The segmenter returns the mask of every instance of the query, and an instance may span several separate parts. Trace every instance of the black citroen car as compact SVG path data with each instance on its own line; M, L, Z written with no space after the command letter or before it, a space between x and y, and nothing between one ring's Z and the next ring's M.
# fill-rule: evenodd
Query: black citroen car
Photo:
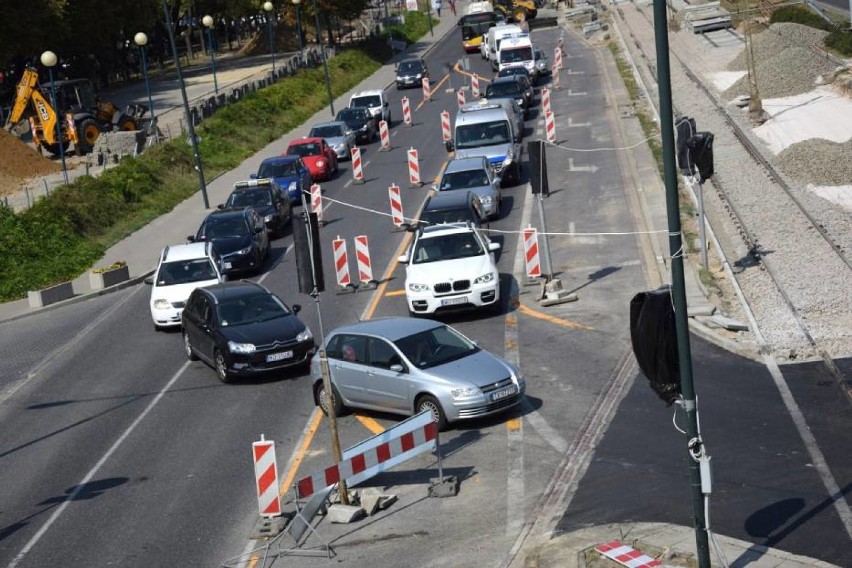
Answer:
M368 109L364 108L344 108L339 111L335 120L344 122L349 130L355 133L356 140L360 143L368 143L374 140L378 136L377 125Z
M195 235L187 236L188 242L212 242L214 249L223 261L225 271L228 275L239 272L259 272L262 268L263 263L270 253L270 244L268 232L263 219L252 206L243 208L223 209L211 212L202 223Z
M311 330L296 316L302 307L295 303L291 308L262 285L245 280L219 284L204 288L196 288L191 294L182 313L183 338L186 355L191 360L200 359L214 368L220 381L226 383L236 376L246 376L300 365L307 372L315 345Z
M237 182L234 189L227 199L226 203L218 205L218 209L236 209L244 207L253 207L263 219L270 236L281 237L289 226L291 214L291 202L288 194L271 178L265 178L244 182Z

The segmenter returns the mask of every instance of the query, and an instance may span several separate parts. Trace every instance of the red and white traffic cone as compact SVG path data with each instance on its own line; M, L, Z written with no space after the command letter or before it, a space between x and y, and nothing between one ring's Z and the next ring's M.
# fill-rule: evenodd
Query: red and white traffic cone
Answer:
M457 99L458 107L461 108L466 102L465 92L462 90L458 90L457 93Z
M355 247L359 276L359 283L366 285L375 285L376 283L373 277L368 242L368 237L364 235L355 236Z
M405 124L409 126L413 126L413 124L410 107L410 103L408 97L402 97L401 102L402 106L403 120Z
M448 111L442 111L441 116L442 140L445 142L451 140L451 131L450 116Z
M362 164L360 148L354 146L351 150L353 178L353 183L361 184L365 183Z
M392 220L395 227L399 228L403 225L404 221L403 208L401 198L400 187L393 183L389 188L389 196Z
M537 229L530 226L523 230L523 237L526 273L528 278L537 278L542 276L541 267L539 254Z
M559 90L561 89L560 85L559 68L558 66L554 65L551 70L552 74L552 78L551 81L554 89Z
M552 112L551 105L551 97L550 90L544 86L541 90L542 106L543 110L545 114Z
M471 75L471 86L472 98L476 99L480 98L480 92L479 77L475 73Z
M425 77L422 80L422 87L423 101L426 102L431 100L431 90L429 78Z
M320 184L313 184L310 189L311 203L311 211L317 215L317 219L320 224L324 224L323 217L323 210L321 188Z
M252 450L255 473L259 512L260 516L266 518L278 517L282 514L280 500L278 476L276 455L274 441L265 439L261 434L261 440L252 443Z
M388 126L387 122L382 119L379 123L379 131L381 143L380 151L387 151L391 150L391 146L390 146Z
M348 256L346 242L339 236L332 241L336 276L337 283L340 288L348 288L351 284L348 262Z
M555 120L554 116L552 112L546 112L545 115L545 122L546 140L549 142L554 143L556 142L555 125Z
M408 163L409 179L411 187L420 187L421 183L418 155L418 151L414 148L410 148L407 154L408 156Z

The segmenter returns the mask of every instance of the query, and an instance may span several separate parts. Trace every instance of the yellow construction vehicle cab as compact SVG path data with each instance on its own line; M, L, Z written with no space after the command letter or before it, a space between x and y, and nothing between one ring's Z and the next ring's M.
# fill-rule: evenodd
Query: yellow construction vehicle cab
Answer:
M537 13L537 8L534 0L494 0L494 11L503 15L506 21L528 21L536 17Z
M79 154L90 153L95 142L102 132L116 130L138 130L141 118L148 109L143 105L133 104L124 112L120 112L112 103L98 101L92 83L87 79L56 81L52 84L39 85L37 69L27 67L16 88L16 94L11 113L5 127L9 130L25 118L29 119L34 144L39 148L43 147L55 155L59 154L61 143L67 151L72 143ZM53 88L56 93L56 108L51 104L50 93ZM57 139L57 121L59 121L59 139Z

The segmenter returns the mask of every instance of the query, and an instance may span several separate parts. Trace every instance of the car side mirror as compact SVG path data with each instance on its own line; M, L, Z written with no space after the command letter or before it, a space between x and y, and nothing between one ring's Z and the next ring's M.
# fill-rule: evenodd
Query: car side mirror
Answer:
M249 175L250 179L258 179L258 174L254 173Z
M255 234L259 234L265 230L265 227L255 227L253 231Z
M301 311L302 307L300 304L293 304L291 307L292 310L294 314L297 314Z
M142 281L146 284L149 285L153 285L153 278L151 277L147 277Z
M445 145L447 152L453 152L454 150L454 144L452 140L447 140L446 142L445 140Z
M501 247L500 243L496 242L489 242L488 247L489 251L493 252L499 250Z
M398 257L398 262L402 264L407 264L409 261L409 257L407 254L403 254Z
M404 372L404 368L402 364L398 363L397 363L390 365L389 370L390 370L397 373L401 373Z
M439 191L439 187L438 184L431 184L431 189L435 191Z
M225 204L218 204L217 207L217 209L225 209Z
M389 106L389 102L385 101L383 105L383 107L387 108Z
M187 241L190 243L196 242L196 239L194 235L190 235L188 236L187 237Z

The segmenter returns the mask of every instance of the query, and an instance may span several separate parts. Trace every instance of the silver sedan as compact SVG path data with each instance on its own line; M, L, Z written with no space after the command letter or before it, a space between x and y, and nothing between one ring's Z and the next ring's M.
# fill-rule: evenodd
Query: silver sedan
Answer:
M395 317L365 321L339 328L330 334L325 342L332 392L331 397L324 387L318 354L311 360L311 374L315 402L326 414L331 408L338 414L348 407L373 410L409 416L427 410L431 412L440 429L455 421L491 415L518 405L524 399L525 381L517 367L479 347L472 341L453 328L434 320Z
M315 137L324 138L326 142L333 150L339 160L345 160L350 159L351 154L350 149L356 145L355 138L355 133L348 129L347 125L341 121L331 121L314 125L310 131L309 137Z

